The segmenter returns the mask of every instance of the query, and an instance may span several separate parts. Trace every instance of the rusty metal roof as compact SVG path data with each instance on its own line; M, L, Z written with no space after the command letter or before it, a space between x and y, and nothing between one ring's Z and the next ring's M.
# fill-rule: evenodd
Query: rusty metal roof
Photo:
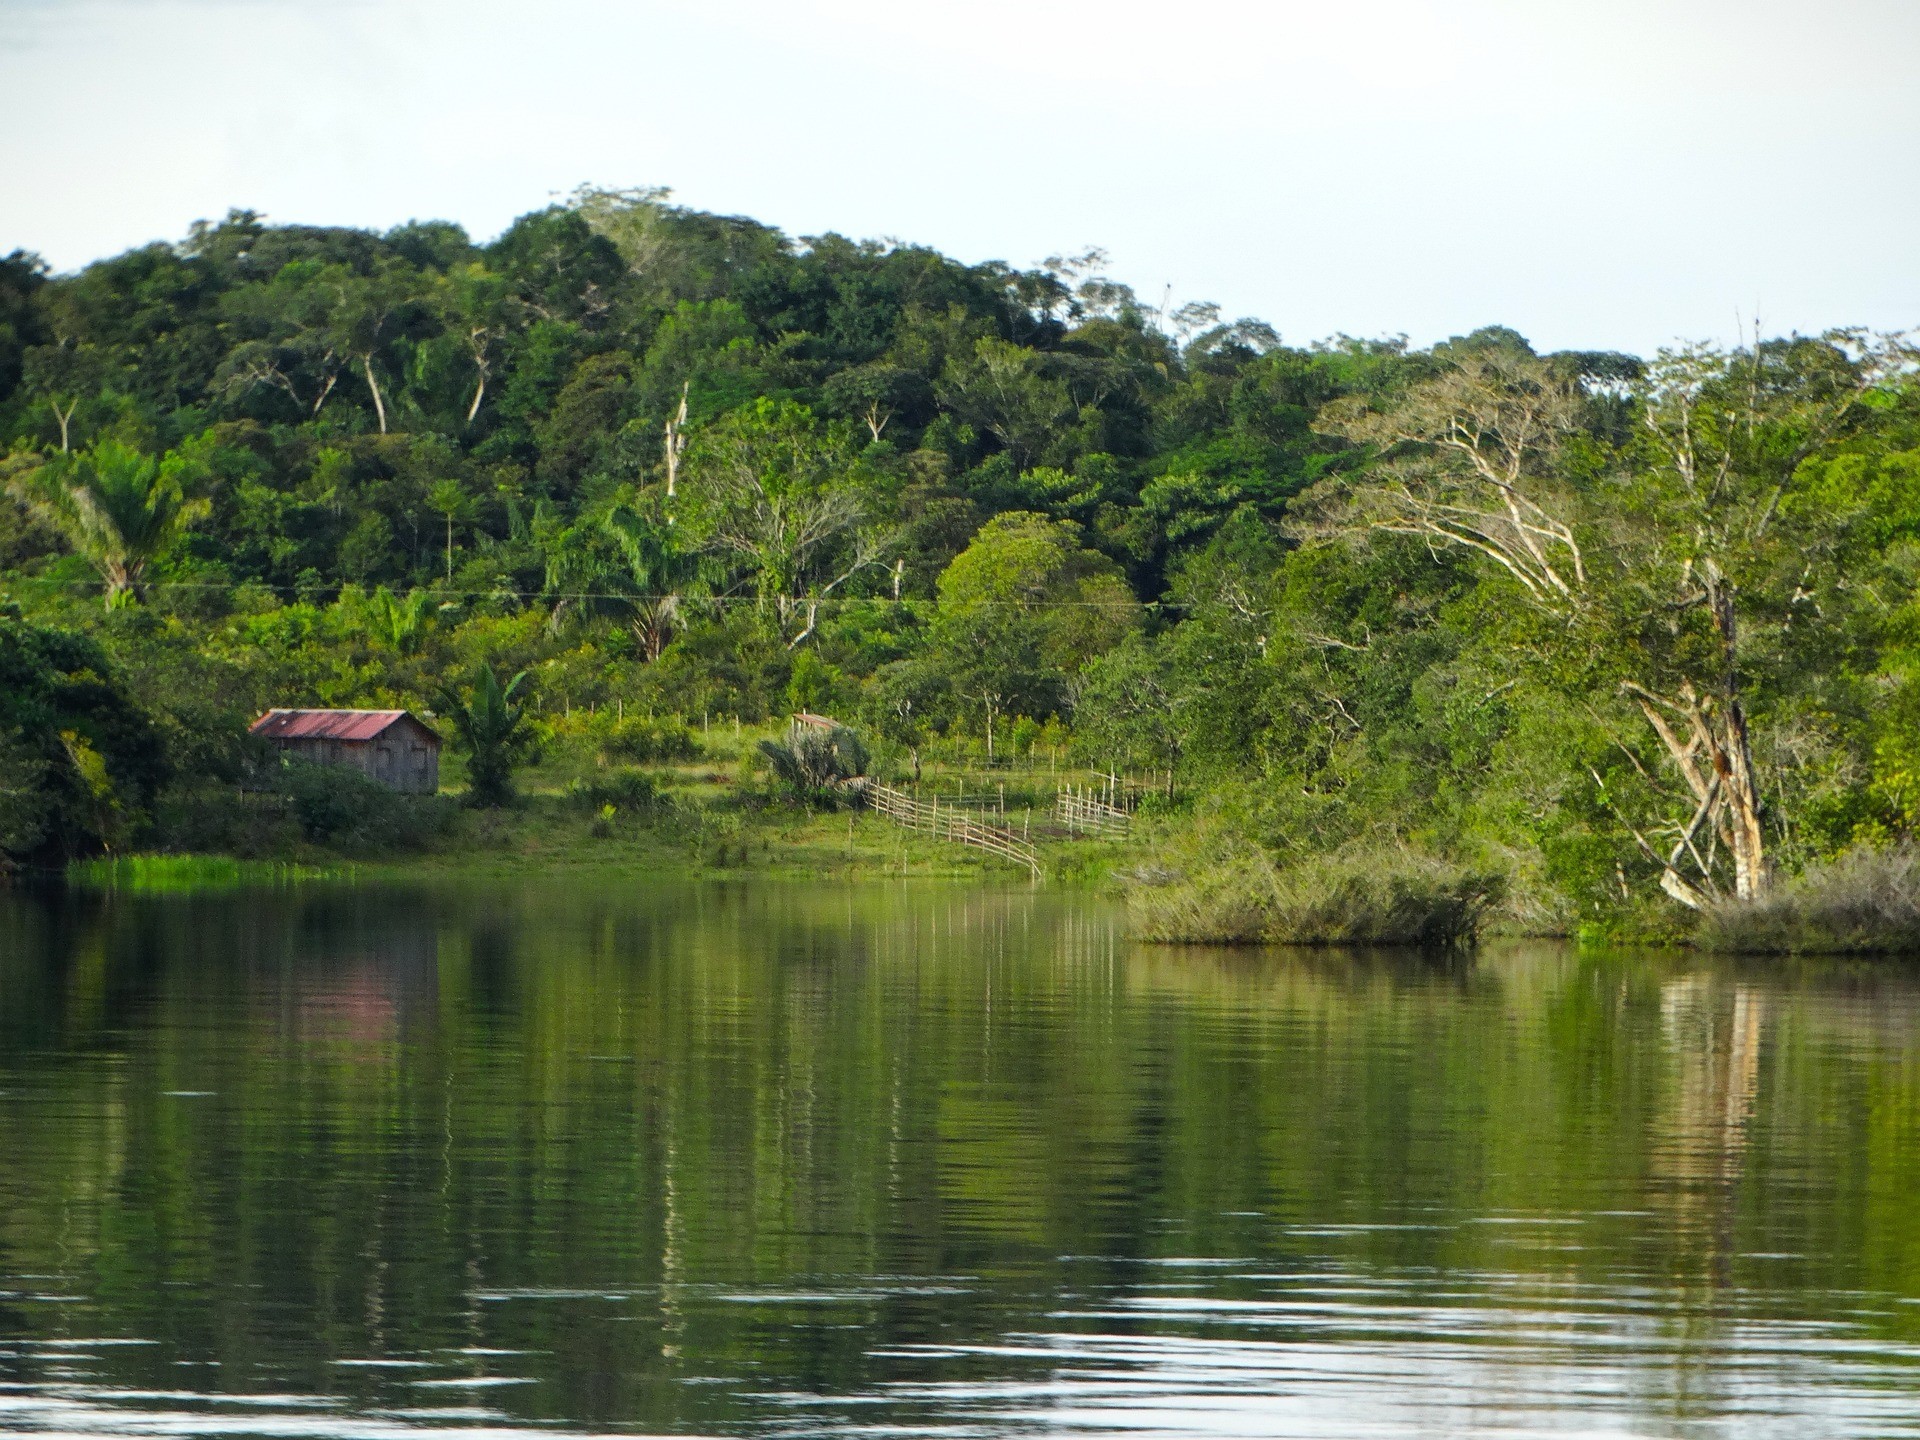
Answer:
M250 733L273 739L322 739L355 742L370 742L401 720L410 720L429 736L434 732L406 711L291 709L270 709L250 727Z

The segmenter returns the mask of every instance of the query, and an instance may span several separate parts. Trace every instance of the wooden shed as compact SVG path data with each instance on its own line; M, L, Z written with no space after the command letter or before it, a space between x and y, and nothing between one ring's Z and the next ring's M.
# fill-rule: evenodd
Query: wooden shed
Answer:
M407 794L433 794L438 791L440 738L429 726L406 711L279 709L269 711L250 727L251 733L268 739L287 754L316 764L350 766Z

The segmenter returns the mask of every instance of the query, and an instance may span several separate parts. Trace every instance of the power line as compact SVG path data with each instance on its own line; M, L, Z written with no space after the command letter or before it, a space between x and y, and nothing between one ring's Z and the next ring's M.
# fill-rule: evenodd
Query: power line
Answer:
M605 600L636 604L678 603L693 606L736 606L775 607L783 604L807 609L866 606L912 609L916 607L938 608L944 604L938 597L701 595L685 593L643 594L629 592L482 590L451 591L426 587L410 587L408 595L425 592L429 597L446 596L442 606L469 603L475 600L514 600L523 603ZM1130 599L1109 601L1023 600L973 600L953 602L958 608L973 609L1010 607L1025 610L1062 609L1115 610L1190 610L1196 607L1187 602L1167 600L1145 601ZM360 588L359 582L320 581L300 586L249 580L228 583L158 580L143 583L141 589L232 593L247 590L265 590L276 594L297 596L308 592ZM28 585L106 592L106 582L98 580L61 580L28 578ZM361 591L370 597L378 591Z

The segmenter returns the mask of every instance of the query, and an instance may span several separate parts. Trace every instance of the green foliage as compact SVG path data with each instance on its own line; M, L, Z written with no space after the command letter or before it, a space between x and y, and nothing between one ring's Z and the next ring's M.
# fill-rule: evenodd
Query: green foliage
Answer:
M124 844L144 827L154 795L170 773L161 739L153 723L117 680L102 647L82 634L28 625L0 614L0 863L52 864Z
M686 725L678 719L638 715L622 715L606 710L593 712L577 711L570 716L555 717L548 726L556 741L584 744L598 766L686 761L700 757L701 743Z
M537 749L537 738L522 693L527 681L526 672L517 673L503 686L492 667L479 665L465 694L446 686L439 692L438 707L454 729L457 742L468 756L468 803L484 807L499 807L513 799L512 771Z
M1016 511L991 519L939 577L939 606L929 635L958 697L990 729L995 716L1011 713L1045 717L1065 707L1069 680L1085 661L1104 652L1140 623L1140 608L1116 563L1080 544L1076 526L1034 514Z
M1360 853L1308 859L1281 870L1252 858L1205 872L1199 878L1132 887L1127 894L1135 932L1145 939L1163 942L1226 944L1262 943L1445 946L1473 940L1484 917L1503 895L1504 881L1498 874L1472 871L1406 852Z
M205 500L189 497L201 467L192 452L175 452L157 460L115 440L102 440L85 452L50 456L43 465L24 471L14 485L36 513L100 574L109 608L143 600L149 569L210 508Z
M1909 845L1883 849L1862 848L1810 868L1785 885L1756 900L1723 902L1708 908L1698 928L1698 942L1710 949L1737 952L1834 954L1890 952L1910 954L1920 951L1920 855Z
M761 740L757 750L769 766L777 786L790 798L808 804L833 808L849 795L849 782L867 774L870 759L866 746L854 731L844 726L818 727L795 722L784 741Z
M445 830L447 814L437 797L403 795L353 767L289 761L277 777L277 789L288 797L305 839L345 854L374 854L418 849Z
M181 780L171 810L183 832L281 842L205 798L247 769L243 723L271 703L443 709L469 755L475 803L502 803L541 730L581 769L676 759L693 715L762 719L799 710L859 717L889 764L976 746L994 766L1043 748L1148 780L1194 826L1230 812L1240 850L1290 868L1320 855L1406 850L1515 880L1502 918L1530 928L1638 925L1658 908L1748 897L1847 847L1905 841L1920 821L1920 392L1910 343L1848 331L1635 356L1540 352L1495 326L1417 352L1401 341L1285 345L1270 328L1198 305L1159 315L1083 255L1024 272L826 234L798 244L763 224L676 207L664 192L585 189L481 246L443 222L375 232L265 224L251 213L57 277L24 254L0 260L0 585L42 629L83 632ZM85 725L0 724L0 842L12 854L122 843L146 826L158 787ZM646 735L600 718L621 708L679 718Z
M609 807L617 812L641 812L651 810L664 803L665 798L654 776L646 770L630 767L616 767L598 775L570 783L566 792L568 800L579 808L597 813Z

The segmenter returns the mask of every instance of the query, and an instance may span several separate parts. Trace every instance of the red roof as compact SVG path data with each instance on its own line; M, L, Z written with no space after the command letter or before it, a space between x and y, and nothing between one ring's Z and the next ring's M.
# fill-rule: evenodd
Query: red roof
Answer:
M408 720L430 735L432 731L406 711L276 709L269 711L250 726L250 733L274 739L323 739L356 742L371 741L401 720Z

